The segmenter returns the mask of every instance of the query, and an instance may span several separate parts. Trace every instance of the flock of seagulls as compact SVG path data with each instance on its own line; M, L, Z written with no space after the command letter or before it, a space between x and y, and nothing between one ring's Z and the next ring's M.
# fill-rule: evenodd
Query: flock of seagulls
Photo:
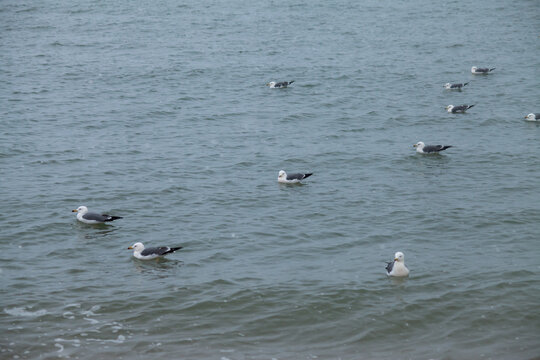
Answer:
M386 268L388 276L399 277L405 277L409 275L409 271L404 262L404 254L396 251L393 262L388 262ZM426 145L424 142L420 141L413 145L417 153L424 154L437 154L440 152L452 147L452 145ZM278 176L278 182L288 184L297 184L313 174L311 173L303 173L287 174L284 170L280 170ZM470 105L466 104L455 106L451 104L446 107L447 112L453 114L464 113L476 105L474 104ZM471 69L471 73L475 75L486 75L492 72L496 68L480 68L474 65ZM444 89L461 91L469 82L463 83L447 83L443 85ZM274 82L273 81L265 84L271 88L286 88L295 81ZM531 113L524 118L530 121L535 121L540 118L540 113Z
M127 248L134 251L132 255L136 258L143 260L149 260L159 258L183 248L181 246L177 247L169 247L165 246L161 247L155 247L145 248L141 242L138 242ZM120 216L113 216L106 214L101 214L93 212L89 212L87 206L81 206L71 211L77 213L76 218L81 222L87 224L103 224L107 222L111 222L118 219L124 218Z
M166 246L145 248L142 242L138 242L126 248L133 251L133 257L143 260L150 260L160 258L181 249L181 246L173 247ZM87 206L81 206L71 211L77 213L76 217L78 221L87 224L102 224L124 218L119 216L89 212ZM386 270L388 276L393 277L407 277L409 274L409 270L405 265L403 252L396 252L393 261L387 263ZM313 173L297 173L287 174L284 170L280 170L278 174L278 182L285 184L300 184L301 181L313 175ZM413 145L417 153L424 154L436 154L453 146L451 145L426 145L424 142L420 141ZM469 105L465 104L457 106L451 105L446 106L447 112L452 114L459 113L464 113L475 105ZM271 88L286 88L295 81L287 81L277 82L271 81L265 85ZM448 90L456 90L461 91L469 82L464 83L447 83L442 86ZM471 69L472 74L487 75L496 68L479 68L474 65ZM535 121L540 120L540 113L531 113L524 117L530 121Z
M153 247L146 248L142 242L137 242L127 248L129 250L133 250L133 257L142 260L151 260L161 258L183 248L182 246L172 247L167 246ZM80 206L71 212L77 212L77 220L86 224L101 224L124 218L119 216L114 216L92 212L89 212L86 206ZM405 265L404 260L404 254L396 251L393 262L388 262L386 268L388 276L395 277L405 277L409 275L409 271ZM313 174L310 173L305 174L299 173L287 175L282 169L279 173L278 181L288 183L297 183Z

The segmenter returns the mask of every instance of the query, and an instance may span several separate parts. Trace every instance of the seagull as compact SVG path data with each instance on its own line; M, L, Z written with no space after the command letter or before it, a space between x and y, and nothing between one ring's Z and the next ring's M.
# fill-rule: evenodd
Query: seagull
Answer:
M404 254L401 252L396 252L394 258L393 262L388 262L386 267L387 273L388 276L403 277L405 277L409 275L409 271L407 267L405 266L404 261Z
M451 145L426 145L422 142L421 141L417 143L412 146L416 148L416 152L423 154L437 154L441 151L445 150L453 146Z
M82 222L88 224L97 224L101 223L110 222L119 219L123 218L119 216L111 216L107 214L101 214L89 212L86 206L81 206L76 209L72 210L72 212L77 212L77 219Z
M462 88L463 87L469 84L469 82L465 83L447 83L444 85L445 89L452 90L461 90Z
M284 170L280 170L278 176L278 182L283 183L300 183L300 181L312 175L314 173L305 173L307 174L302 173L298 173L287 175L287 174Z
M182 247L166 247L168 246L161 247L157 247L145 248L141 242L138 242L128 247L129 250L134 250L133 255L135 258L143 260L149 260L164 256L164 255L175 252L177 250L182 249Z
M446 110L450 113L465 113L466 111L476 105L472 104L474 105L468 105L464 104L464 105L457 106L451 105L446 106Z
M479 68L475 66L474 65L471 69L471 73L474 74L487 74L495 69L496 68Z
M286 88L293 83L294 83L294 80L288 82L287 81L281 82L277 82L277 83L273 81L266 84L266 86L268 86L271 88Z
M540 120L540 113L531 113L524 117L529 121L533 121Z

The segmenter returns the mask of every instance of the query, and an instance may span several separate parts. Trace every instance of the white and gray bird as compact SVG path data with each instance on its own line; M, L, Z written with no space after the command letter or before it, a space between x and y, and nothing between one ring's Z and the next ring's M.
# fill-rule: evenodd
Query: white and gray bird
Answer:
M266 86L268 86L271 88L286 88L293 83L294 83L294 80L290 81L276 82L272 81L266 84Z
M471 69L471 73L474 74L486 75L487 74L494 70L496 68L479 68L475 66L474 65Z
M404 262L404 254L401 252L396 252L394 258L393 262L388 262L386 268L387 274L388 276L401 277L405 277L409 275L409 271Z
M465 86L469 84L469 82L465 82L467 83L446 83L443 87L448 90L460 90Z
M526 120L531 121L535 121L540 120L540 113L531 113L526 116L525 117Z
M426 145L422 142L420 141L412 146L416 148L416 152L423 154L436 154L453 146L451 145Z
M78 220L84 223L89 224L97 224L101 223L110 222L118 219L122 219L124 217L117 216L113 216L106 214L102 214L91 212L89 212L86 206L80 206L76 209L72 210L72 212L77 212L76 216Z
M278 174L278 182L291 184L292 183L299 183L303 180L312 175L314 173L298 173L290 174L288 175L284 170L280 170Z
M135 258L143 260L149 260L164 256L177 250L182 249L182 247L170 247L166 246L160 247L155 247L145 248L141 242L138 242L128 247L129 250L134 250L133 255Z
M476 105L472 104L474 105L468 105L464 104L464 105L455 106L453 105L449 105L445 107L448 113L465 113L466 111Z

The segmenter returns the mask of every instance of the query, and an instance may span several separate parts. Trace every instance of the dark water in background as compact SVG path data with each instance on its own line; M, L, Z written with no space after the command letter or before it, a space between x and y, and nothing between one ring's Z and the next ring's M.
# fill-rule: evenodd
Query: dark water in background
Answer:
M540 355L539 269L540 197L540 125L523 120L529 112L539 112L540 6L538 1L421 2L365 1L221 2L61 1L25 2L7 0L0 3L0 248L0 357L23 359L49 358L200 359L530 359ZM126 247L137 241L150 245L183 245L184 249L157 263L134 260ZM125 217L108 227L79 224L70 211L80 205ZM386 279L384 265L400 249L412 274L405 281ZM315 172L304 186L282 186L276 182L278 170ZM455 145L440 156L418 156L411 145L418 141ZM445 105L476 104L466 115L448 115ZM263 85L270 80L296 80L287 90L269 89ZM491 76L471 76L472 65L497 67ZM443 91L444 82L471 82L463 92Z

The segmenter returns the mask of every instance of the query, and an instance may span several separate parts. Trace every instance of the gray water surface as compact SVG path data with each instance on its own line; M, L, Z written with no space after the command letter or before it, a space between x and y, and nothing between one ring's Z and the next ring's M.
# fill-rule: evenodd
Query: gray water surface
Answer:
M523 120L529 112L540 112L540 6L538 1L349 1L276 1L257 3L242 1L58 1L24 2L9 0L0 2L0 329L0 357L7 359L113 359L530 359L540 356L540 265L540 124ZM139 240L148 246L179 245L185 248L162 260L145 262L134 259L126 248ZM109 225L91 226L77 222L71 211L81 205L124 218ZM403 280L387 279L384 267L396 251L403 251L412 276ZM277 184L277 171L315 172L302 186ZM418 141L454 146L438 156L421 156L411 146ZM446 113L445 105L476 104L466 115ZM472 65L497 68L489 77L470 74ZM445 82L470 82L463 92L444 91ZM289 89L268 89L265 82L296 80Z

